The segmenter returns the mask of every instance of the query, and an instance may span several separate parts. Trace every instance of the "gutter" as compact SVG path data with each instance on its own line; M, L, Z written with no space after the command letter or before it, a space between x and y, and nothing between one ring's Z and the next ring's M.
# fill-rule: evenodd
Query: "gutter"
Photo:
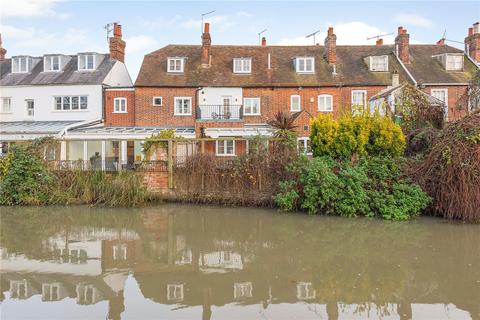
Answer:
M97 123L101 123L104 121L101 119L98 119L94 120L87 120L79 123L75 123L67 126L60 131L57 135L57 138L62 138L66 135L69 130L81 127L88 125L99 124Z
M423 83L420 85L425 86L466 86L470 84L468 83Z
M394 56L395 56L397 60L404 70L406 72L413 82L415 86L418 86L417 82L412 75L408 70L404 64L400 59L395 53L394 51Z

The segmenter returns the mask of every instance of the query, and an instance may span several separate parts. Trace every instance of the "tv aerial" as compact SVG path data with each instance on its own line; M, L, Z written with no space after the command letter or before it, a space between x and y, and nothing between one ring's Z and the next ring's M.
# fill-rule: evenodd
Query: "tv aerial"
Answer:
M119 23L117 22L113 22L106 24L104 27L104 29L106 30L106 34L107 44L109 40L109 35L110 35L112 31L113 33L113 27L115 23Z
M392 35L395 33L390 33L386 34L383 34L377 35L370 37L365 38L368 40L377 39L377 40L381 38L382 37L390 35Z
M307 38L313 37L313 42L314 46L316 43L316 39L315 41L316 34L320 32L320 30L318 30L310 34L306 35L306 39Z
M260 45L261 43L261 36L263 33L267 31L267 29L266 29L262 30L262 31L258 33L258 41Z
M201 33L203 33L204 17L217 11L215 10L214 10L204 13L201 14Z
M460 44L464 44L464 42L455 40L449 39L446 38L446 31L448 30L445 30L441 39L442 40L446 41Z

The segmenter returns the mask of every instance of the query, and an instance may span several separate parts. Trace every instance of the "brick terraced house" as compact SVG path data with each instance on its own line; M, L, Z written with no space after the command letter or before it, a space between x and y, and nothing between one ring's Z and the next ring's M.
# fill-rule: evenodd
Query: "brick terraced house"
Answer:
M480 35L477 23L470 30L466 42L469 54L445 44L444 39L433 45L414 45L409 43L409 35L404 27L399 27L394 45L384 45L380 38L375 45L337 46L333 27L329 29L323 46L269 46L264 38L259 46L237 45L211 45L210 25L206 22L201 45L169 45L146 55L134 87L107 90L105 126L119 126L176 128L178 132L213 138L230 137L250 137L256 135L271 135L271 128L266 124L278 111L291 112L302 112L297 120L300 148L307 148L310 130L309 125L310 119L320 113L332 113L334 118L343 112L351 112L353 106L368 107L370 99L382 91L406 81L415 85L429 95L445 103L447 120L454 120L464 115L466 111L457 109L457 104L467 92L468 83L477 69ZM230 156L244 152L247 143L226 141L218 141L208 148L220 156ZM126 107L125 112L118 112L118 107L124 103Z

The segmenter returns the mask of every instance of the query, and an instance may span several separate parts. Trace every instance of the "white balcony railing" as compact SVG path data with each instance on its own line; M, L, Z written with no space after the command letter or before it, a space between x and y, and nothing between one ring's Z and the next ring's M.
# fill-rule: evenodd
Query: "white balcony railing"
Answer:
M243 105L201 105L197 107L196 114L196 119L207 120L234 121L243 119Z

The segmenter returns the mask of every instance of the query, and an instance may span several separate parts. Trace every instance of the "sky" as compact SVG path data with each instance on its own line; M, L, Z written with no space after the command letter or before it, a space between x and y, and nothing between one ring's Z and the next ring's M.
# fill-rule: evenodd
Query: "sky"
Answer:
M37 56L49 53L74 54L87 51L108 52L107 34L104 27L107 23L120 22L123 28L123 35L126 42L126 63L133 80L137 77L144 55L169 44L201 44L201 14L214 10L215 12L206 16L205 21L211 23L212 44L258 44L258 33L263 30L268 44L276 45L313 44L313 37L305 38L309 34L319 30L315 42L323 43L328 26L334 26L338 44L375 44L375 39L367 40L367 38L396 32L399 25L408 29L412 43L435 43L446 32L447 44L460 48L464 45L453 41L463 42L469 27L475 22L480 21L480 5L478 1L318 1L314 2L292 1L194 1L190 2L138 1L4 0L0 0L0 31L7 56L27 54ZM385 43L393 43L394 35L383 36Z

